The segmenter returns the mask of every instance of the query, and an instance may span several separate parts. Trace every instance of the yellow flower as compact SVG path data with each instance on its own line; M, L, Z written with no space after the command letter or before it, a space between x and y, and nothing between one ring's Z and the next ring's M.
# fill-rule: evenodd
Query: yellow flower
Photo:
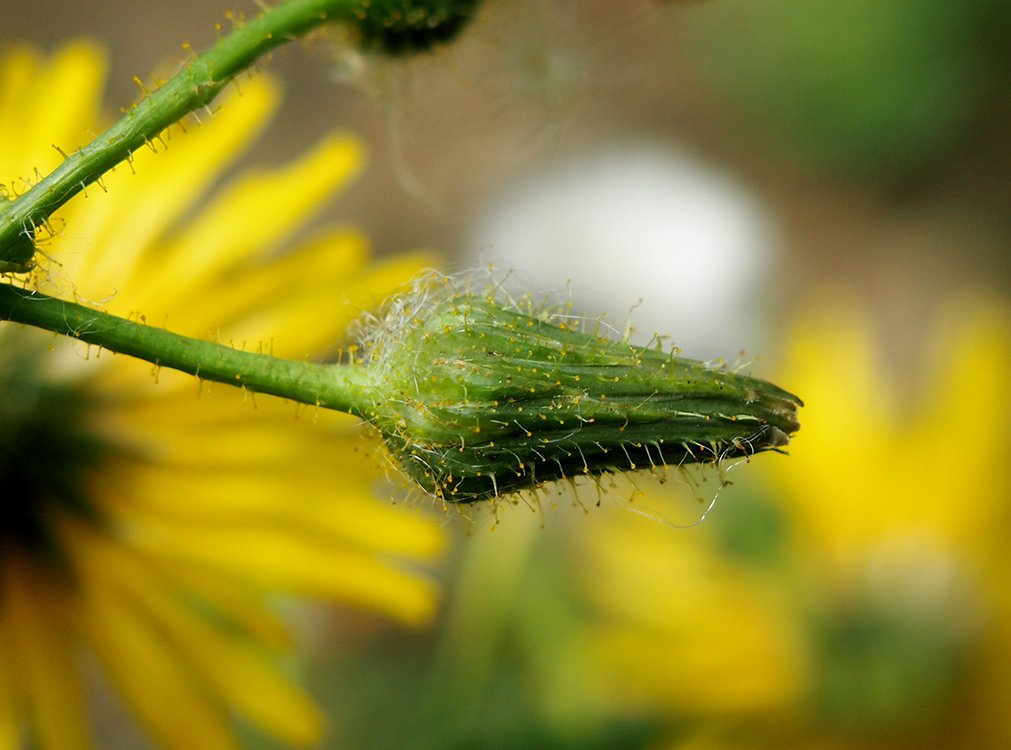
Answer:
M595 612L581 636L583 647L598 669L600 701L621 711L699 721L741 716L770 715L786 711L800 689L806 669L806 655L796 636L794 623L765 575L724 559L710 520L690 529L676 529L660 521L672 515L661 487L653 486L634 502L637 513L603 514L592 522L586 538L585 568L581 568L587 597Z
M818 310L802 318L790 336L783 378L805 393L811 407L788 460L759 468L790 524L789 554L813 618L812 648L819 667L813 698L837 735L851 739L856 732L890 739L890 747L937 743L941 746L986 748L1011 745L1011 702L1004 687L1011 670L1011 609L1004 572L1011 564L1011 480L1004 469L1011 435L1011 395L1006 386L1011 366L1011 312L1006 304L975 294L954 299L943 308L923 351L923 364L884 374L871 323L851 301L824 301Z
M800 320L790 335L784 377L804 388L814 407L805 416L803 433L791 447L791 460L762 466L779 489L804 558L818 565L818 574L829 580L854 580L867 573L867 564L901 566L925 563L938 556L977 560L994 543L1002 545L995 526L1007 516L1010 484L995 467L1002 463L1011 399L1005 385L1011 362L1011 323L1004 307L967 298L950 302L926 346L923 367L909 365L885 378L869 320L861 319L859 307L843 300L827 303Z
M289 651L286 629L272 607L279 594L321 597L380 612L409 624L422 624L433 614L433 584L410 568L437 555L443 536L421 517L374 498L381 463L353 419L205 383L39 332L5 323L0 329L0 520L0 748L15 747L26 733L45 748L90 747L82 685L92 653L142 722L166 747L232 748L230 716L236 714L288 744L313 743L320 738L324 722L310 699L278 672L278 659ZM41 248L47 257L33 280L39 288L184 333L296 358L331 354L350 320L375 304L430 260L419 253L372 264L364 238L350 229L327 229L287 252L286 240L361 168L362 148L351 136L329 135L293 163L272 171L244 172L207 194L275 111L280 93L269 77L249 78L213 112L166 134L66 206L49 224L53 236ZM99 50L79 41L46 58L24 47L0 57L0 182L14 195L62 159L52 143L69 152L94 130L105 61Z
M1011 395L1006 386L1011 364L1011 310L973 297L957 299L942 316L922 367L910 366L887 377L873 348L874 328L851 301L825 302L802 317L788 338L786 365L776 378L804 397L803 425L785 459L758 461L733 477L745 486L726 494L702 527L679 531L638 516L604 520L591 536L587 585L597 616L584 634L612 704L674 720L694 719L699 747L1011 747L1011 699L1005 685L1011 672L1011 600L1005 580L1011 561L1011 482L1004 467L1011 436ZM763 506L767 524L749 516L744 535L769 534L762 555L733 552L733 519L746 505ZM650 500L664 510L666 499L656 490Z

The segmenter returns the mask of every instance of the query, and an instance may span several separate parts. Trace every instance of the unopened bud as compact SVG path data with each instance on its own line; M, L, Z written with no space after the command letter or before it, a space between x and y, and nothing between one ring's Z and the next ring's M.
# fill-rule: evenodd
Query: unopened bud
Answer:
M394 55L403 55L426 51L438 45L452 41L477 12L481 0L369 0L362 3L357 22L362 38L363 46Z
M568 316L535 312L491 295L454 291L434 300L423 291L414 301L400 302L371 334L369 364L376 393L371 418L405 472L429 492L448 501L468 503L527 489L558 478L698 463L714 463L784 446L799 426L797 415L800 399L770 383L651 348L645 348L585 331Z

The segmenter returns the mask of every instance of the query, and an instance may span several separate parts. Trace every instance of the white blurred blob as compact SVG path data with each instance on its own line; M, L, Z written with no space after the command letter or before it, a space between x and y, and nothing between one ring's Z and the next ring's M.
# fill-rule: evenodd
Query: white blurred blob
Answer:
M742 349L753 355L762 346L765 327L762 286L770 265L772 241L767 216L742 186L711 168L670 149L638 146L608 150L536 173L497 198L475 224L467 247L471 259L526 273L538 289L565 289L570 280L576 309L587 314L608 313L607 321L623 332L631 312L634 343L644 344L655 334L664 334L688 356L703 359L723 357L732 363Z

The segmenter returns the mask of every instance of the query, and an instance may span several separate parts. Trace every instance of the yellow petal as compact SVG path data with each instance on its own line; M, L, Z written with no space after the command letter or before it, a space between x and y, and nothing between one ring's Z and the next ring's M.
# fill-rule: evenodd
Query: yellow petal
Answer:
M789 459L755 462L754 473L767 476L782 491L777 500L789 506L796 540L813 559L844 568L861 563L868 546L888 534L895 516L904 512L896 503L892 485L882 484L881 479L896 475L894 448L902 442L894 397L888 390L879 370L879 359L873 348L872 326L859 314L859 307L845 301L825 302L805 314L789 336L787 363L777 380L804 398L805 406L801 413L802 428L791 442Z
M218 293L211 287L221 281L224 273L252 260L290 234L320 207L323 201L359 171L363 162L362 146L357 139L344 135L329 135L303 156L288 165L269 172L246 174L219 192L200 214L170 246L159 250L160 257L145 265L136 281L148 280L147 289L137 297L137 304L154 318L193 301L185 296ZM175 279L176 283L166 283L166 279Z
M176 559L204 565L212 570L261 587L298 594L333 598L385 613L409 624L422 625L431 618L434 608L435 590L431 582L395 569L380 558L353 553L345 549L317 544L300 534L291 534L275 529L222 529L157 520L134 524L137 544L153 557L169 560Z
M143 522L143 516L156 514L169 519L201 524L209 528L276 528L321 544L400 555L431 560L443 550L444 538L437 526L417 511L386 505L369 494L361 482L335 483L323 494L317 484L302 484L271 473L262 476L237 477L230 475L205 475L195 487L190 473L182 477L165 472L148 474L132 483L131 490L113 501L102 501L103 510L124 523Z
M275 352L280 356L300 358L319 351L333 351L337 346L348 343L348 327L364 313L376 311L389 295L402 288L404 281L413 277L433 263L432 256L424 254L398 256L386 262L373 264L369 271L340 285L300 284L294 288L305 287L304 293L275 297L274 303L249 316L236 326L236 338L250 338L272 323ZM309 269L303 272L307 276L313 272Z
M265 659L246 643L215 627L166 589L165 581L153 574L143 561L102 539L92 536L79 549L92 575L100 575L104 585L112 586L134 602L161 630L179 660L192 666L195 673L228 705L236 709L250 721L287 742L302 745L317 741L321 734L322 718L312 703L303 693L281 678Z
M198 748L209 750L227 750L234 747L229 726L220 710L212 707L208 696L201 694L194 676L178 659L161 633L128 605L110 594L109 587L100 580L89 581L87 605L78 609L78 622L83 636L101 660L105 669L136 713L166 747L187 750Z
M1007 386L1007 373L1011 371L1011 311L1006 305L992 304L978 298L956 300L947 312L947 320L937 327L933 357L925 363L929 375L918 415L910 427L911 457L934 455L956 457L955 466L943 461L930 462L920 468L930 475L929 483L935 488L935 522L960 538L962 544L971 548L992 535L987 532L997 524L1002 524L1009 494L1007 472L993 471L1006 460L1007 447L1011 440L1011 394ZM917 505L918 511L923 512L922 499Z
M853 301L822 302L807 312L791 336L787 368L778 379L805 398L801 431L791 443L789 460L758 462L754 473L768 475L782 491L778 500L789 506L796 539L805 558L848 574L867 563L868 555L946 554L979 546L976 541L998 518L1006 492L987 467L1002 461L1010 407L1001 378L1010 356L1007 309L987 308L977 300L957 303L949 324L939 329L938 355L923 364L925 391L905 387L899 399L892 386L900 376L909 379L909 373L885 372L874 350L874 328ZM949 461L924 461L926 455L959 456L958 469ZM986 481L967 486L967 478L986 477ZM904 565L917 564L911 560L893 562Z
M592 569L587 575L587 593L602 613L586 633L588 654L604 668L601 688L609 700L633 707L636 702L703 714L725 714L770 710L785 706L800 691L805 665L788 612L779 608L771 594L755 577L725 561L714 547L712 537L699 527L683 539L652 519L630 516L603 518L596 523L589 540Z
M25 186L20 186L18 181L32 177L33 155L29 149L38 147L27 142L31 132L25 128L26 121L25 102L32 100L28 94L36 83L36 72L40 63L36 52L28 46L18 46L5 52L0 58L0 130L4 135L4 148L0 155L0 185L5 185L8 191L15 188L23 192Z
M268 76L259 76L244 84L241 96L235 93L225 96L214 117L205 116L201 125L190 123L185 134L173 126L170 139L152 142L158 153L145 146L134 153L133 164L122 164L104 178L108 194L96 187L77 197L62 211L68 223L57 249L62 263L78 263L67 267L66 276L74 281L76 293L94 302L109 302L108 311L124 316L143 307L144 290L156 286L171 296L179 287L186 288L188 276L152 276L161 258L158 243L173 223L203 196L218 175L249 146L277 108L280 96L278 86ZM200 250L212 256L214 248L205 244ZM149 257L155 269L140 263Z
M282 257L268 261L233 279L218 293L206 296L195 305L181 306L173 312L167 322L174 331L202 337L210 330L224 330L225 338L243 340L243 334L235 332L235 321L253 313L258 316L260 310L281 300L299 299L305 291L302 285L305 280L330 287L331 295L340 295L342 289L367 263L369 253L367 242L361 234L344 231L325 234ZM278 325L268 315L265 325L252 332L250 340L263 341L277 337Z
M128 523L132 513L153 514L215 526L276 526L334 546L347 545L431 560L444 546L444 533L417 510L392 504L369 493L388 459L376 441L362 438L353 417L324 411L305 410L297 419L295 408L266 399L253 415L238 399L225 398L218 391L199 400L191 393L188 398L140 401L122 409L118 432L110 425L109 436L134 435L132 450L142 455L148 445L156 446L152 466L145 462L118 464L107 483L97 476L91 495L102 499L104 510Z
M3 556L0 568L3 578L4 632L10 640L8 654L17 660L16 671L20 676L27 706L37 733L40 746L48 750L70 750L90 747L89 733L85 720L85 710L71 632L64 607L58 603L58 593L50 590L44 572L35 568L14 551Z
M232 707L252 723L287 743L304 745L316 743L322 735L323 718L309 698L294 686L281 678L270 664L247 644L241 642L232 635L216 631L194 613L155 589L150 589L145 597L145 605L166 629L183 659L194 665L205 681Z
M35 170L44 175L60 164L64 158L53 146L58 146L68 154L91 139L88 129L99 129L97 108L105 75L106 64L105 55L93 45L83 40L63 45L48 59L42 60L30 48L22 47L9 52L0 63L0 129L3 133L4 153L0 154L1 182L9 182L17 177L36 181ZM40 98L44 100L48 106L25 106Z
M230 578L223 577L203 568L178 562L168 565L160 564L156 561L148 561L156 566L162 576L180 590L185 591L222 619L248 634L266 648L281 651L291 647L291 639L287 624L268 605L264 592L254 590L249 586Z
M25 124L31 140L43 150L35 157L40 161L35 164L44 175L60 164L64 158L52 147L59 146L68 154L91 140L101 124L98 120L98 107L101 101L107 66L106 55L91 42L80 40L61 46L48 60L39 75L37 95L44 96L49 106L27 108L28 115Z

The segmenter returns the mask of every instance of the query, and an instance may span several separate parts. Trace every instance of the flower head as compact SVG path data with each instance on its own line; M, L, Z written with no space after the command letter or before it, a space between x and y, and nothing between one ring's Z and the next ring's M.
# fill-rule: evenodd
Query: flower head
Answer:
M284 593L326 598L387 614L406 623L423 623L433 611L433 585L402 566L433 558L442 536L421 518L376 501L371 491L379 476L354 419L249 396L233 388L200 386L192 379L11 324L0 326L0 638L0 731L31 735L45 749L89 746L81 682L82 650L93 653L136 714L164 745L181 748L233 746L228 716L235 713L290 745L314 742L320 735L323 721L310 700L277 672L276 661L290 646L270 600ZM171 131L64 207L47 225L33 285L51 294L82 299L117 313L190 334L301 359L330 353L351 320L417 271L429 259L416 254L370 264L364 238L350 229L327 229L281 255L286 239L361 167L361 146L350 136L329 135L293 163L272 171L244 172L211 193L207 190L250 142L277 105L278 89L266 76L256 76L201 124ZM103 55L87 43L72 43L48 58L19 47L0 58L0 180L9 198L62 159L52 143L69 152L96 124Z

